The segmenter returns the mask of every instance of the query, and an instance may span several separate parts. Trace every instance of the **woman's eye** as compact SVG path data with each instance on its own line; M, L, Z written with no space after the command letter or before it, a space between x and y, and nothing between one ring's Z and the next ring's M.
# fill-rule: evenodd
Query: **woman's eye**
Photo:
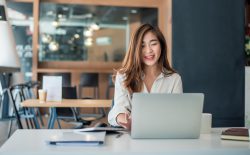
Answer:
M151 43L151 45L157 45L157 42L153 42L155 43Z

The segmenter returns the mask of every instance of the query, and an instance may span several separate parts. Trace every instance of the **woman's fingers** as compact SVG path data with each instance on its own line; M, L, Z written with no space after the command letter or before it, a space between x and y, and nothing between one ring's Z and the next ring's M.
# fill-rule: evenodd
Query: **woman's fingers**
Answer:
M121 113L123 114L119 114L118 117L118 123L123 127L129 130L130 130L131 126L131 118L130 113Z

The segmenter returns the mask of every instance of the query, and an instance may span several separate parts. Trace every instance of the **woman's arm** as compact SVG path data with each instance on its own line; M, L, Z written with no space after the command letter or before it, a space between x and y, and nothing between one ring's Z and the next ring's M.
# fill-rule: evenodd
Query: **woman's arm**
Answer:
M114 104L108 115L108 120L110 125L111 124L113 126L121 126L125 127L124 124L126 119L131 118L124 115L129 112L128 111L127 109L131 109L131 105L128 90L123 86L124 76L120 74L117 74L115 82L114 102ZM127 120L128 122L130 121L128 120Z

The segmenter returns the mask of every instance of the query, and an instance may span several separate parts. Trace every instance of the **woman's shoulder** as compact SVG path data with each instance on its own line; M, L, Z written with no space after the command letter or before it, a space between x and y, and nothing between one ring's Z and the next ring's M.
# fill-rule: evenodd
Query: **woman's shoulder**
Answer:
M123 78L121 79L125 78L125 74L123 73L117 72L116 74L116 78Z
M177 73L171 73L173 74L169 74L165 76L165 78L169 78L177 80L177 79L181 79L181 76Z
M182 77L177 73L173 73L172 75L174 78L178 78L178 79Z
M125 75L124 73L117 72L115 77L115 81L124 81L126 76Z

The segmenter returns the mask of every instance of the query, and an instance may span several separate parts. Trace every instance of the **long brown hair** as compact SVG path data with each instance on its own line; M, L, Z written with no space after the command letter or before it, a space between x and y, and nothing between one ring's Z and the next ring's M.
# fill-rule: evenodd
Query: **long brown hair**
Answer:
M161 68L163 75L167 76L172 74L176 72L170 67L167 56L167 46L166 41L164 36L158 27L154 27L149 24L143 24L136 30L132 37L130 41L128 52L127 52L123 61L122 66L118 71L121 74L125 74L124 86L126 87L131 94L134 92L138 92L142 91L143 87L143 83L142 76L144 65L142 61L141 62L142 48L142 44L143 38L146 33L150 31L151 32L156 36L160 43L161 50L161 54L158 63Z

